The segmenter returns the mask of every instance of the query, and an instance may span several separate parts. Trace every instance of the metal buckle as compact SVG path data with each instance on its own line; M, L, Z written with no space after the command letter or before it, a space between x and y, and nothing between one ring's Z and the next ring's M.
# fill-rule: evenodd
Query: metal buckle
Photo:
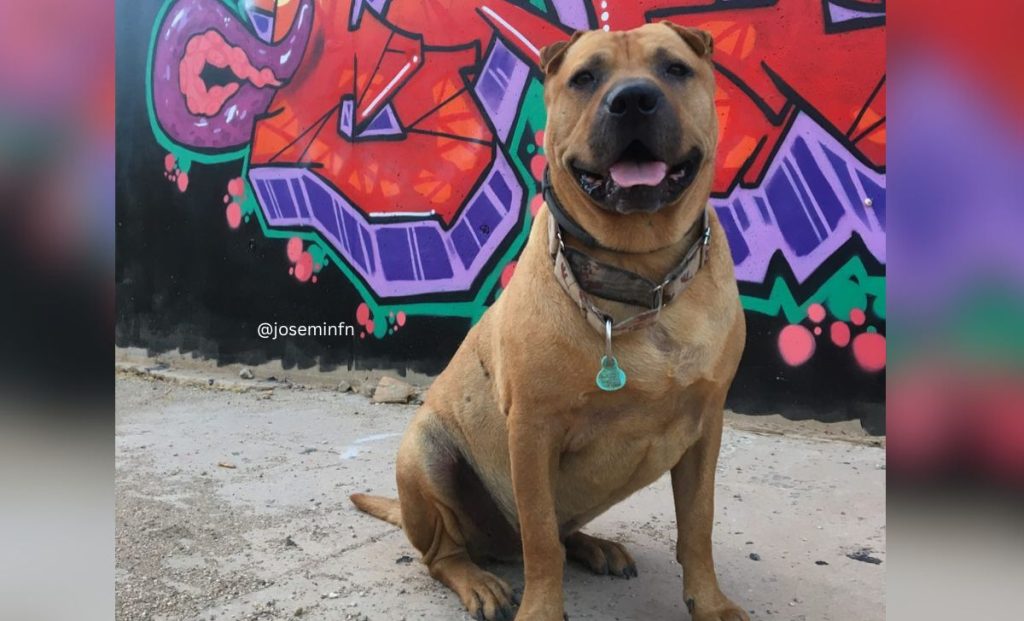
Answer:
M613 359L612 345L613 325L613 321L611 317L605 315L605 356L609 359Z
M653 291L655 298L655 302L652 308L660 311L663 305L664 299L664 288L667 283L663 282L656 286Z
M702 237L702 243L700 249L700 266L702 266L706 263L711 230L710 225L705 227Z

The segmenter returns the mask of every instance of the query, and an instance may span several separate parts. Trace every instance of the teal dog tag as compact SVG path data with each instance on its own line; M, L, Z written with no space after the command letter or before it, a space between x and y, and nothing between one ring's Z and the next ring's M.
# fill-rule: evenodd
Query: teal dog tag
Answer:
M620 390L626 384L626 374L618 365L617 359L612 356L603 356L601 362L601 368L596 377L596 384L602 390L610 392Z

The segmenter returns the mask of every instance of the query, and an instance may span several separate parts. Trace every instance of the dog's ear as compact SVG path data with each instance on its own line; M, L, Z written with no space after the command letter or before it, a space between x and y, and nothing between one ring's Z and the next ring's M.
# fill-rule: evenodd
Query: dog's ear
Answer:
M556 42L544 47L540 51L540 66L546 76L551 75L557 71L564 57L570 46L578 40L582 35L584 31L576 31L568 40Z
M713 52L713 39L711 34L701 29L687 27L668 21L663 21L663 23L674 31L696 52L699 57L710 57Z

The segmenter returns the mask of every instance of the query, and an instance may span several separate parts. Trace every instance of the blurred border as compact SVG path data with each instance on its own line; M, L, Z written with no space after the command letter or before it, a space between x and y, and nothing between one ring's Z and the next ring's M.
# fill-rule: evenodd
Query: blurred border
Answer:
M1018 46L1024 18L1024 3L1015 1L939 2L905 0L888 4L890 97L889 170L890 184L888 438L889 620L1019 617L1013 596L1024 580L1021 492L1024 488L1024 230L1024 73Z
M4 2L0 16L0 85L0 260L4 297L0 307L0 486L0 529L8 535L0 559L0 619L113 619L113 499L112 486L113 338L114 8L113 3L82 0L34 0L30 2Z

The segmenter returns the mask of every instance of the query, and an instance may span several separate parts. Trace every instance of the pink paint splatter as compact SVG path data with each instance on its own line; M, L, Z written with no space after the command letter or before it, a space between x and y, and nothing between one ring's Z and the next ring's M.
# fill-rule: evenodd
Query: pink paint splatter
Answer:
M169 173L176 168L176 159L174 155L168 152L164 159L165 170Z
M542 155L537 154L531 158L530 165L531 172L536 180L541 180L543 176L543 172L546 165L546 158Z
M886 340L884 336L878 333L864 332L853 339L853 350L855 358L862 368L866 371L872 372L879 371L885 368L886 364Z
M365 325L369 321L370 317L370 311L368 305L365 303L360 303L356 310L356 318L359 325Z
M182 171L178 173L177 180L176 179L177 186L180 192L184 193L187 189L189 183L189 179L188 174Z
M242 217L241 208L237 203L232 202L227 207L225 211L228 224L233 229L237 229L240 225Z
M296 263L299 259L303 251L302 240L297 237L293 237L288 240L287 247L287 257L292 263Z
M295 276L299 281L304 282L308 281L311 277L313 273L313 260L311 254L307 252L302 252L295 266Z
M818 303L814 303L809 306L807 312L808 317L815 323L819 323L823 321L826 315L826 312L824 306Z
M365 327L368 333L373 333L375 325L373 320L368 320L366 323Z
M544 142L545 134L544 130L538 130L535 134L534 138L535 144L539 147L543 148Z
M396 320L398 326L404 326L408 317L404 311L399 311L397 315Z
M500 278L500 285L503 289L507 287L514 274L517 265L517 261L512 261L503 268Z
M229 193L233 196L240 197L244 195L244 183L242 177L237 177L230 180L227 187Z
M538 212L544 201L542 194L537 194L531 199L529 207L530 209L531 215L535 216Z
M845 322L837 321L830 326L830 336L833 343L839 347L845 347L849 344L851 337L851 333L848 325Z
M850 320L854 325L859 326L865 325L866 317L865 312L861 309L855 308L850 311Z
M815 340L810 331L803 326L796 324L786 325L779 334L778 345L783 360L790 366L799 366L808 361L814 353L816 345Z
M819 326L815 326L813 330L814 336L818 336L822 334L822 328Z

